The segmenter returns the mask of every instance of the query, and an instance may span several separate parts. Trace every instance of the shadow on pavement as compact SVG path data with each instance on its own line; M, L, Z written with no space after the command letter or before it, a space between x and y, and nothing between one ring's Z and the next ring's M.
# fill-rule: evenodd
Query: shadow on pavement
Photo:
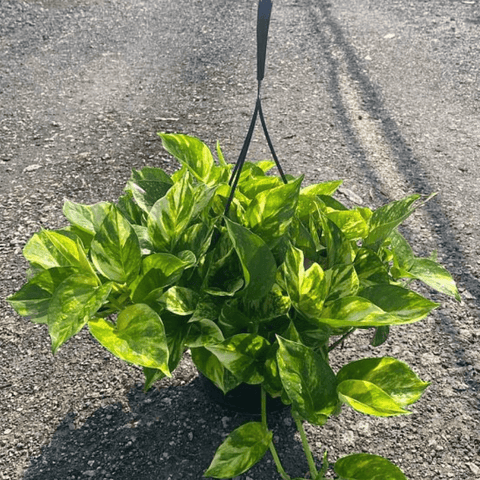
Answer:
M236 413L209 402L197 378L186 386L152 390L145 395L140 385L130 392L129 401L131 412L123 412L120 404L111 405L96 411L81 428L75 429L73 423L75 415L70 412L58 427L50 444L43 448L42 454L32 460L24 475L24 480L72 480L76 479L159 480L201 479L213 458L215 452L228 433L247 421L257 421L256 417ZM294 440L295 426L284 418L291 418L289 409L269 415L269 426L278 437L275 442L286 471L301 475L308 470L299 441ZM251 478L266 480L275 480L279 477L268 451L262 461L238 479Z
M342 50L350 77L358 87L363 103L363 107L371 116L380 120L386 139L389 143L400 172L416 192L428 195L436 190L429 182L427 174L407 144L398 125L384 106L378 86L373 85L352 47L345 38L341 27L332 16L329 9L330 3L325 0L318 0L310 9L310 14L323 55L328 65L328 89L345 139L349 147L351 155L358 161L372 185L381 185L382 183L375 170L369 162L366 153L358 139L341 96L339 63L333 53L331 41L325 32L330 32L335 47ZM448 216L443 210L440 203L429 202L423 208L442 240L439 251L446 254L455 267L450 270L458 282L459 278L472 294L480 293L480 281L463 266L466 259L465 253L457 239ZM453 351L457 359L457 366L469 365L462 343L457 336L456 330L450 318L438 311L438 315L441 320L441 329L450 336ZM464 379L471 390L479 392L480 382L467 372ZM480 294L474 300L475 305L480 309Z

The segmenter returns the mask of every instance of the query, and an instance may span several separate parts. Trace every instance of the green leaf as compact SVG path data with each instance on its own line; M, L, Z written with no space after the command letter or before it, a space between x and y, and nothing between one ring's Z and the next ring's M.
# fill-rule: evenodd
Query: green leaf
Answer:
M213 221L210 226L203 222L196 223L188 227L180 237L176 245L176 251L188 250L192 251L195 255L199 259L205 255L210 247L211 242L214 229L213 228Z
M394 400L398 404L402 406L409 405L416 402L421 396L429 384L429 382L423 382L410 368L407 364L391 357L384 357L382 358L367 358L352 362L344 366L337 374L337 381L340 383L346 380L361 380L369 382L380 388Z
M338 180L334 181L330 181L312 185L302 188L301 193L302 195L313 196L322 195L326 195L330 196L334 194L337 189L341 186L344 180Z
M169 176L160 168L145 167L141 170L132 169L132 174L124 191L131 193L137 204L143 211L148 212L158 200L164 196L172 186L173 182Z
M309 223L310 218L315 215L319 221L320 203L315 196L304 195L300 193L298 200L296 214L296 218L302 221L305 225Z
M136 201L133 196L132 192L128 191L123 195L119 197L117 204L118 208L124 216L132 225L134 227L143 225L144 221L145 213L138 205Z
M390 237L390 241L394 257L394 264L396 268L396 278L410 278L419 280L434 289L444 294L455 297L459 301L461 301L455 282L447 270L432 259L415 257L412 249L404 237L397 231L393 231Z
M347 455L339 459L335 464L334 468L336 473L343 480L408 480L400 469L385 458L375 455L364 453Z
M213 320L205 319L197 319L193 321L189 321L190 328L188 336L185 342L188 347L191 348L200 347L212 344L218 344L225 340L221 329Z
M255 234L259 236L267 243L273 242L286 233L290 225L297 206L300 187L303 177L299 177L296 181L257 193L256 195L246 210L246 217L250 227Z
M326 284L329 285L328 292L328 302L345 296L352 296L357 294L359 287L359 278L353 265L336 265L330 269L325 271Z
M311 349L299 343L284 339L277 336L279 347L277 354L277 362L282 383L288 396L292 402L294 410L300 414L302 418L313 424L323 425L331 414L336 410L338 403L336 391L336 380L335 375L326 361L318 354Z
M377 251L383 242L389 237L393 230L412 214L415 209L414 203L420 198L420 195L416 194L407 197L399 201L392 202L374 211L369 224L370 230L367 238L365 239L364 246L371 246Z
M239 299L234 299L226 301L223 306L218 319L218 323L224 333L228 337L246 331L250 325L252 327L252 319L240 310Z
M444 294L455 297L457 301L462 301L455 282L449 272L435 261L425 258L416 258L414 263L409 272L411 276L421 281L432 288Z
M64 280L55 291L49 304L47 320L49 332L52 342L52 352L55 354L59 347L69 339L80 331L90 318L94 316L106 300L112 288L112 284L108 283L101 286L98 285L98 281L95 277L79 274L73 274Z
M186 259L184 260L174 255L166 253L157 253L148 256L143 259L141 273L139 277L131 284L132 292L131 299L136 303L144 302L147 297L155 291L178 281L185 269L191 267L194 263L193 259L190 260Z
M228 297L233 297L244 285L243 279L239 278L238 279L234 278L235 279L225 279L222 286L209 285L204 288L203 291L213 296Z
M205 260L200 266L199 276L203 279L202 286L203 291L215 296L232 296L244 286L243 273L242 266L234 249L233 244L226 230L223 230L216 243L214 248L206 255Z
M235 477L245 472L262 459L269 447L273 435L261 422L249 422L239 427L232 432L217 450L213 460L208 469L204 474L205 477L221 478L222 479Z
M189 320L189 322L194 322L200 320L206 319L211 320L216 320L218 317L220 311L220 307L214 302L207 299L203 299L197 303L195 311Z
M250 199L254 199L259 193L266 191L270 191L276 187L280 187L284 185L281 179L277 177L269 176L265 176L254 179L256 181L246 182L239 187L244 195Z
M142 251L142 254L148 254L153 253L154 247L149 235L148 228L142 225L133 224L132 226L138 239L140 247Z
M166 376L164 372L162 370L145 367L143 367L143 371L145 376L145 382L143 391L146 393L153 385L156 381L160 380Z
M307 318L315 320L319 317L322 311L324 301L327 295L328 287L324 272L318 263L313 263L308 270L305 271L304 264L305 262L303 253L300 249L290 246L286 253L285 262L282 267L282 273L285 286L295 309L304 314Z
M207 207L215 192L215 188L209 188L202 184L194 188L191 184L189 175L185 174L167 193L164 197L157 201L151 209L148 216L147 225L152 242L157 250L162 251L173 252L175 246L183 233L195 220L203 210Z
M411 413L407 410L403 409L393 398L373 383L361 380L344 380L338 384L337 390L340 400L348 405L358 412L374 416L385 417L400 415L407 415Z
M388 272L388 266L384 264L378 255L369 248L361 248L357 253L355 258L354 265L361 286L366 287L381 283L390 284L390 278Z
M290 321L290 322L287 328L282 334L282 338L293 341L297 343L302 343L301 338L297 330L293 321Z
M376 347L381 345L386 342L388 338L390 330L390 328L388 325L386 326L375 327L375 333L370 343L372 346Z
M178 315L191 315L196 309L199 299L199 295L192 290L185 287L175 286L170 288L160 297L159 302L163 307L169 311Z
M323 228L323 236L327 252L327 261L328 269L338 264L348 265L352 263L355 256L354 251L352 247L351 242L334 222L322 215L321 217Z
M401 323L400 319L388 314L380 308L368 300L357 296L343 297L325 305L322 315L319 321L327 324L333 327L367 327L387 325Z
M245 282L244 296L248 299L253 300L264 297L271 289L275 281L276 269L277 269L275 260L270 250L263 240L246 228L225 218L228 233L242 265Z
M251 323L256 324L270 321L275 318L285 315L289 312L291 305L291 301L289 296L284 294L281 288L275 283L271 291L263 298L259 300L254 300L247 302L243 302L243 311L245 316L249 318Z
M415 261L414 253L411 247L405 238L395 229L391 232L390 237L390 243L394 256L394 265L398 268L408 271L413 265Z
M291 243L297 248L301 249L304 253L304 257L315 259L317 252L317 245L309 229L304 225L302 221L294 217L290 228L288 237L289 237Z
M166 333L168 352L168 368L171 373L176 369L184 354L186 349L186 341L189 329L189 326L185 318L171 313L165 310L162 314L162 320L164 324Z
M33 235L23 250L23 254L32 266L47 269L58 267L75 267L84 273L94 275L94 271L86 256L85 250L79 240L71 238L71 234L66 232L56 231L43 230Z
M224 157L219 141L217 141L216 145L216 149L217 155L219 162L220 166L226 167L227 166L227 162L226 164Z
M264 174L268 172L270 170L276 165L274 161L268 160L265 160L261 161L257 161L255 165L262 170Z
M426 299L420 295L401 287L390 285L378 285L363 289L358 296L344 297L325 304L320 321L335 327L375 327L389 325L395 325L412 323L425 318L432 309L436 308L437 304Z
M210 175L214 166L214 160L210 149L202 142L196 138L180 134L176 134L158 133L162 140L163 147L191 172L196 178L205 183L208 183Z
M87 255L90 248L91 242L94 236L90 233L85 231L74 225L69 225L57 231L58 233L66 236L70 238L76 242L78 241L81 245L81 249L85 252L85 255Z
M325 359L328 359L328 348L330 337L333 335L332 330L329 326L319 322L307 329L303 329L299 332L301 341L305 346L313 348L318 353L322 354Z
M420 320L426 317L433 309L437 308L438 304L427 299L416 293L401 287L393 285L379 284L381 285L373 286L363 289L358 295L367 299L379 307L386 312L394 315L405 323L412 323Z
M185 166L181 166L181 168L175 171L171 176L171 178L174 183L175 184L179 182L186 176L190 176L189 169Z
M126 283L130 284L137 276L140 270L141 262L141 251L139 241L132 226L123 216L117 207L112 207L92 241L90 252L95 267L107 278L121 284Z
M94 235L100 228L105 218L109 213L113 205L113 204L106 202L102 202L92 205L77 204L66 200L63 207L63 212L65 216L70 222L71 224L92 235Z
M261 372L261 364L267 354L269 343L264 337L257 335L244 333L235 335L218 344L214 344L206 345L206 349L213 353L224 366L238 378L243 382L251 384L257 384L263 382L263 376Z
M169 354L164 325L159 315L146 304L135 304L125 308L119 315L115 325L103 319L95 319L88 322L90 332L97 340L103 346L118 358L137 365L160 370L167 376L171 376L168 366L168 360Z
M209 379L225 394L240 384L241 380L239 379L223 366L216 356L205 348L201 347L191 349L192 359L198 369L203 375Z
M36 323L47 323L48 308L55 290L63 281L77 271L74 267L56 267L41 272L32 278L18 291L7 298L8 302L19 315L31 317L31 320Z
M180 236L189 225L192 220L195 207L194 189L190 183L188 173L178 182L172 187L166 195L155 203L149 213L147 224L150 236L156 249L160 251L172 251L176 242Z
M273 397L277 397L281 396L284 391L280 376L276 358L277 352L279 347L278 342L274 342L269 348L264 364L264 380L261 386Z
M263 178L265 175L265 171L260 165L261 162L252 162L246 161L243 166L239 182L239 188L242 188L244 184L254 182L260 178Z
M348 240L359 240L366 237L368 235L369 229L367 222L358 208L353 210L335 211L327 212L327 217L336 224Z

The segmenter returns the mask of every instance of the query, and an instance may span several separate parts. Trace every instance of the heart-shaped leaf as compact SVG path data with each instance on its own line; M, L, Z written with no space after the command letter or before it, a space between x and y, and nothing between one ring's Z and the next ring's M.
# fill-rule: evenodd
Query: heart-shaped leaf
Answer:
M141 273L131 285L132 293L131 299L137 303L145 302L145 299L154 292L179 280L184 270L192 266L196 261L192 258L186 258L182 259L177 256L167 253L157 253L148 256L143 259Z
M125 191L130 192L135 200L136 204L145 212L149 212L155 203L166 194L173 184L173 182L169 176L162 170L159 168L145 167L141 170L132 169L132 175L126 186Z
M272 439L272 433L262 423L256 422L249 422L239 427L232 432L217 450L210 466L204 474L205 477L210 477L222 479L227 479L235 477L245 472L262 459L266 452Z
M318 354L311 349L301 344L277 336L279 347L277 354L277 362L282 383L288 396L292 402L293 407L304 419L313 424L322 425L327 421L328 416L336 410L338 403L336 391L336 380L335 375L326 361Z
M420 195L414 194L401 200L392 202L374 211L369 224L369 233L364 243L365 246L371 246L377 251L383 242L387 239L393 230L412 214L416 207L414 205L416 201L420 198Z
M308 318L315 320L320 316L323 308L323 303L327 295L328 287L325 277L324 272L318 263L314 263L305 271L304 264L305 262L303 253L301 250L290 245L286 253L285 260L281 271L283 276L285 286L291 299L293 306L300 312Z
M277 269L275 260L270 250L263 240L248 229L228 219L225 219L228 233L242 265L245 282L245 289L242 291L246 298L253 300L264 297L271 289L275 281L276 269Z
M241 380L234 375L220 362L216 356L205 348L200 347L191 349L192 359L199 371L210 380L225 394L240 384Z
M166 291L159 299L159 303L165 307L169 311L178 315L191 315L195 310L199 300L199 295L192 290L185 287L173 286Z
M343 480L408 480L407 478L399 468L386 459L377 455L363 453L346 456L337 460L334 467L337 474Z
M402 406L411 404L417 401L428 386L430 382L423 382L410 368L407 364L391 357L383 357L381 358L367 358L352 362L344 366L337 374L337 380L339 384L345 380L363 380L374 384L386 393L397 403Z
M286 233L291 223L297 205L300 187L303 177L301 177L296 180L287 184L273 188L264 190L256 194L246 210L246 217L250 227L254 233L261 237L264 241L270 244Z
M389 325L396 325L412 323L420 320L426 317L430 311L437 307L437 304L412 291L398 286L385 284L380 284L363 289L357 296L343 297L325 305L319 321L335 327L375 327Z
M84 249L79 239L68 232L64 231L58 231L43 230L33 235L24 248L23 253L32 266L47 269L58 267L74 267L86 274L95 275L93 267L88 260Z
M209 148L202 142L198 139L190 136L179 134L173 134L161 133L158 135L162 138L162 143L165 149L184 165L188 168L190 172L200 180L207 180L211 171L214 166L214 162L212 154Z
M163 323L159 315L146 304L134 304L124 309L119 315L115 324L103 319L96 319L89 321L89 330L99 343L117 357L133 364L160 370L168 376L171 376L168 365L169 352Z
M110 211L113 205L107 202L102 202L92 205L88 205L78 204L67 200L63 207L63 212L65 216L70 222L71 224L92 235L94 235L100 228L105 218Z
M139 241L133 228L116 207L112 207L92 241L90 251L93 263L98 270L106 277L118 283L131 283L137 276L140 270L142 256Z
M256 384L263 382L263 376L260 370L260 360L265 358L269 347L269 342L263 337L259 335L249 334L238 334L229 338L218 344L214 344L206 345L206 349L213 353L224 366L238 378L245 383Z
M99 286L98 281L95 277L81 274L74 274L65 279L58 287L55 291L49 304L47 320L50 335L52 342L52 352L55 353L62 344L80 331L87 322L100 308L106 300L112 288L112 284L110 283Z
M36 323L47 323L48 308L56 288L67 278L79 270L72 267L56 267L41 272L32 278L18 291L7 298L8 302L20 316L27 316Z
M359 380L345 380L338 384L337 390L340 400L350 406L355 410L361 413L382 417L392 416L405 414L406 415L411 413L400 406L394 399L375 384L367 381Z

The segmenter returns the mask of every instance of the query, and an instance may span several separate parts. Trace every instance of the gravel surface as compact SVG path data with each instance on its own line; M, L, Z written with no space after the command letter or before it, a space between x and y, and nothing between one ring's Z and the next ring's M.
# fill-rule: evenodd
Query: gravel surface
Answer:
M30 0L0 0L0 408L0 479L200 479L224 436L247 419L207 401L188 356L172 379L161 381L146 395L141 392L142 372L111 357L83 332L52 357L46 328L18 317L3 300L25 282L26 263L20 252L30 236L41 228L58 228L66 224L61 212L64 199L88 204L118 198L132 168L154 165L173 173L177 166L162 149L157 131L175 131L197 136L212 147L219 140L229 161L236 161L255 101L255 1ZM344 178L339 200L375 207L411 192L439 194L409 220L405 232L418 254L427 255L433 250L456 277L463 299L461 303L424 290L443 306L422 323L395 328L387 343L374 350L363 334L353 335L335 357L336 366L365 355L392 355L408 363L430 386L409 417L378 419L347 411L321 428L306 426L317 459L327 447L332 461L342 455L362 451L384 455L401 467L411 480L439 479L471 480L480 479L480 326L480 234L478 215L480 199L480 77L480 5L478 0L382 0L275 0L264 84L264 112L278 153L287 173L305 173L307 182ZM287 470L293 475L305 475L308 470L288 414L280 411L269 420ZM277 480L269 455L240 480ZM258 128L251 150L252 159L268 158L266 144Z

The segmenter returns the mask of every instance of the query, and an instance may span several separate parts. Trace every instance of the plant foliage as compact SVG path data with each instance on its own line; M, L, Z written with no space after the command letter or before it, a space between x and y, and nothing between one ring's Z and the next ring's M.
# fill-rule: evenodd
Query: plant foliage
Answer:
M411 413L405 407L419 399L426 386L406 364L390 357L360 359L335 373L329 365L330 351L356 329L372 329L372 345L379 345L387 339L390 326L416 322L426 317L438 305L409 289L412 279L418 279L437 291L460 298L449 272L432 259L417 258L397 227L421 204L417 194L373 210L364 207L349 209L332 197L341 182L334 181L301 187L302 178L289 177L287 183L267 174L274 162L245 163L228 215L224 215L232 166L225 163L217 145L218 165L208 147L197 139L183 135L161 134L163 145L183 166L172 176L157 168L134 170L118 203L102 202L92 206L65 202L64 213L71 226L55 231L43 230L35 234L23 249L31 268L31 279L7 300L19 314L47 325L54 353L84 327L112 354L145 370L145 389L164 376L170 376L188 348L198 369L225 393L241 383L258 384L272 397L281 397L298 420L322 426L344 404L361 413L384 417ZM234 478L258 462L269 448L275 457L272 435L265 423L250 422L234 431L221 446L206 474L215 478ZM336 461L335 472L344 479L406 478L391 462L374 455L355 454ZM324 479L325 468L319 472L310 461L311 478ZM288 478L275 458L284 479Z

